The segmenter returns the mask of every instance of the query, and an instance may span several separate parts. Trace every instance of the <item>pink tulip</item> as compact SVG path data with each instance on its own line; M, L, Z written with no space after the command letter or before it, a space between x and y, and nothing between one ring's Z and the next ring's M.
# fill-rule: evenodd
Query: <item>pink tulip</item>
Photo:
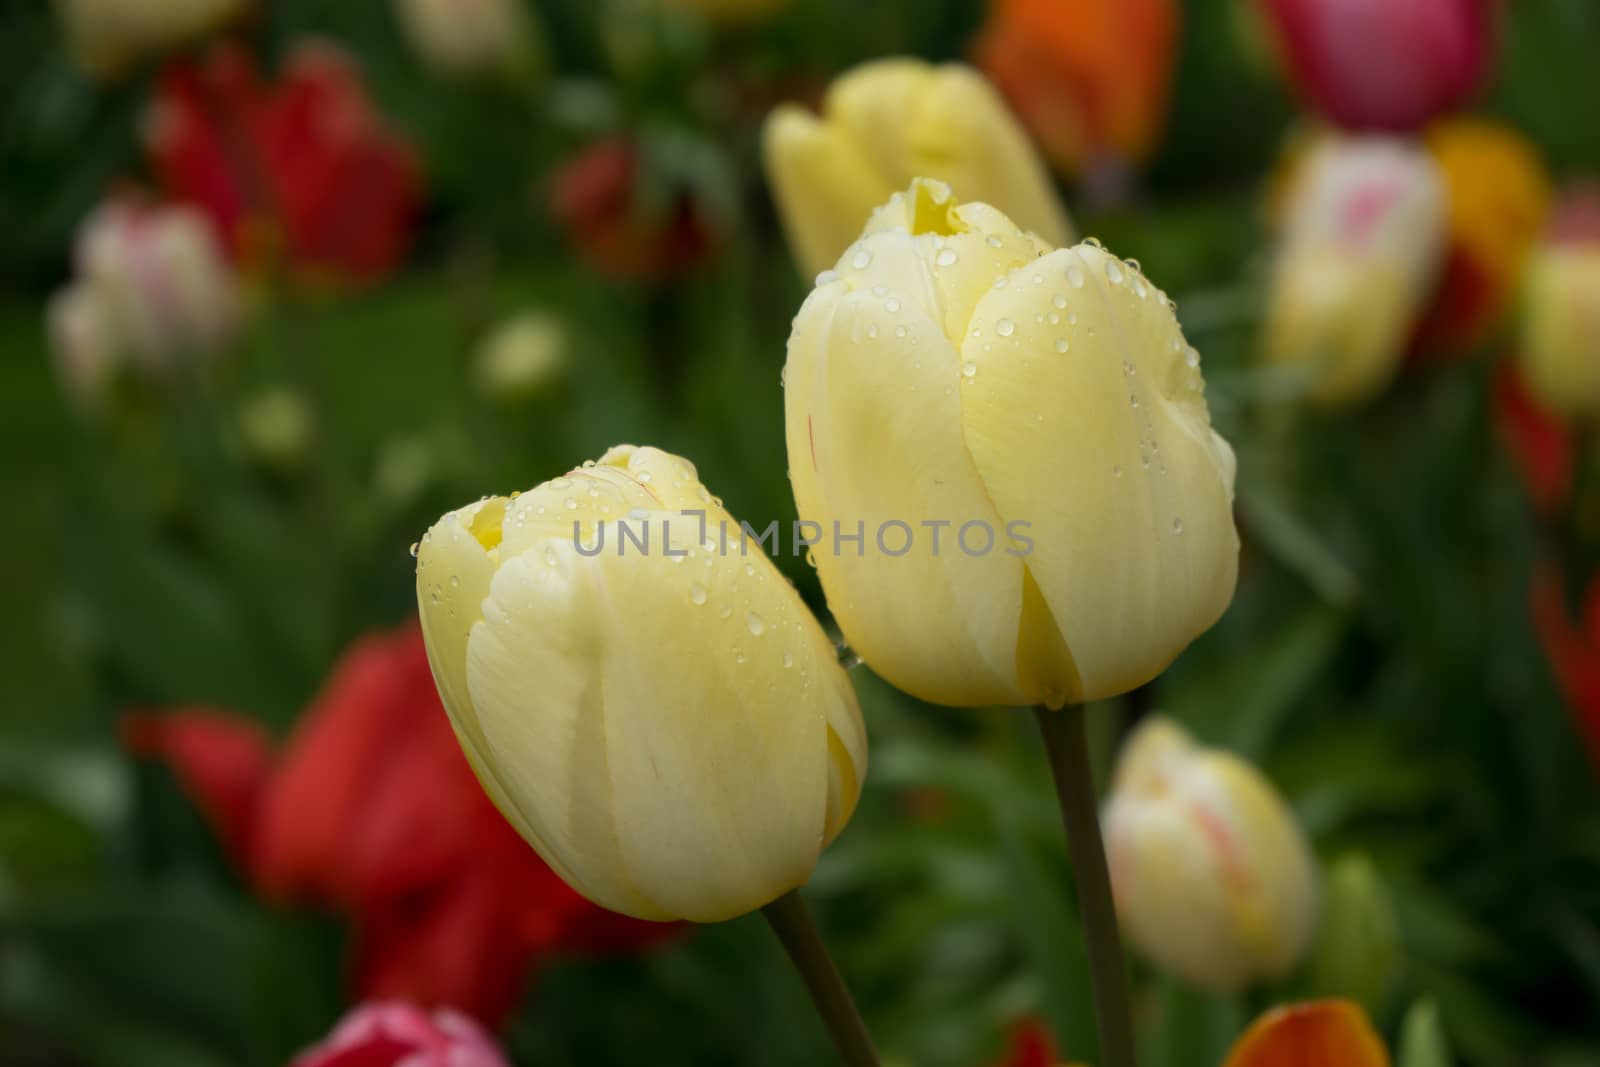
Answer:
M1477 91L1486 78L1493 58L1499 0L1256 0L1273 31L1291 79L1307 104L1338 125L1354 129L1408 132L1461 105Z
M324 1041L300 1054L289 1067L511 1067L507 1059L486 1032L465 1016L444 1009L430 1015L405 1002L372 1002L354 1009L343 1018Z

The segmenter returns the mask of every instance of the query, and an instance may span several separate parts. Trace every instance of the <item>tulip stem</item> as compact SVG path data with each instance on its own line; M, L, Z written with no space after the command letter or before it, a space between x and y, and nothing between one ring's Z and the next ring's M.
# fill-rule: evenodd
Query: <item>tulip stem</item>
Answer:
M816 1007L847 1067L879 1067L879 1059L867 1029L841 976L829 954L798 891L794 889L763 908L763 913L806 985Z
M1102 1067L1136 1067L1128 982L1102 838L1087 741L1085 708L1077 707L1054 710L1040 706L1036 712L1052 772L1068 840L1093 983Z

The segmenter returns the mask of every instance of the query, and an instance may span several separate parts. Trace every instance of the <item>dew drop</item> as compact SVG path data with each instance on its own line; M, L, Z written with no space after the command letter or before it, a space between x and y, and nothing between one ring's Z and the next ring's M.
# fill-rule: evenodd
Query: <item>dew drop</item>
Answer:
M935 265L939 267L946 268L950 267L956 264L958 260L958 254L952 249L947 248L940 251L935 258Z
M1061 316L1056 312L1051 312L1048 317L1047 321L1052 325L1059 325L1061 321Z
M1197 349L1191 346L1186 349L1185 356L1185 362L1190 368L1198 367L1200 362L1200 357Z
M873 257L871 251L866 249L859 249L855 253L851 261L852 268L856 270L864 270L870 265Z
M1067 300L1064 294L1056 293L1052 300L1053 305L1059 309L1064 309L1067 305ZM1076 268L1071 269L1076 270Z
M452 575L449 580L449 583L452 589L459 589L461 585L460 576Z
M760 636L765 632L766 626L764 621L761 616L754 612L748 612L746 619L746 623L750 633L754 636Z
M688 592L689 600L696 605L702 605L706 603L708 598L708 593L705 586L701 583L697 581L690 584Z
M785 650L782 657L782 666L786 669L792 668L793 664L793 654Z
M742 649L735 648L734 653L735 662L742 665L746 660L746 656Z
M879 331L876 324L872 324L867 327L866 334L869 339L875 339L878 335Z
M1008 318L1002 318L997 321L995 329L998 335L1002 337L1008 337L1013 335L1015 331L1015 323Z
M1175 534L1182 534L1184 527L1183 522L1181 518L1174 518L1172 525L1172 529Z
M886 311L892 314L898 312L901 306L900 302L897 298L891 297L885 301L884 307Z
M1113 476L1116 478L1121 478L1123 473L1120 465L1114 465L1112 469Z
M417 558L419 551L419 542L414 542L409 546L409 551L412 558Z
M642 484L650 484L653 479L653 475L648 471L641 471L637 476L637 480ZM782 382L782 374L779 381Z
M1105 261L1105 272L1109 281L1113 284L1117 284L1123 281L1124 277L1123 269L1117 260L1108 257Z
M573 498L569 497L564 502L565 507L569 510L576 510L578 506L577 501Z
M1054 346L1057 353L1061 354L1065 354L1069 351L1070 345L1066 338L1058 338L1055 342Z
M887 294L887 287L882 284L873 285L871 292L874 297L881 298Z
M719 610L718 614L720 619L726 619L730 617L732 613L732 608L727 605L723 605Z
M836 270L829 269L820 273L815 277L814 284L817 287L822 287L839 280L840 276Z
M907 334L907 329L903 324L895 327L895 336L898 338L904 338Z
M977 364L971 361L966 361L962 367L962 373L964 377L970 379L976 376L977 370Z
M1068 268L1066 276L1069 284L1076 288L1082 288L1085 283L1085 278L1081 269L1078 266L1074 265Z
M992 248L999 248L1003 245L1001 239L996 235L989 235L986 240L987 245Z

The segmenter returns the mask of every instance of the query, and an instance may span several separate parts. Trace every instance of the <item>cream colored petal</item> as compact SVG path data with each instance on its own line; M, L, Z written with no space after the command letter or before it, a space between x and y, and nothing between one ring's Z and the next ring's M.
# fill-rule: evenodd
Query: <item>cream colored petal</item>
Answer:
M1030 695L1019 690L1016 662L1017 633L1022 604L1022 565L998 543L980 555L982 528L1001 538L1004 527L978 479L960 435L960 366L955 351L923 307L927 286L916 299L885 287L852 292L842 279L813 292L795 321L786 370L786 420L790 471L800 515L820 524L824 540L814 555L832 613L856 651L888 680L927 700L948 704L1027 703ZM834 523L844 534L865 533L859 556L853 543L834 546ZM872 246L887 258L897 245L892 234ZM978 523L967 539L973 555L961 549L960 527Z
M1530 260L1519 355L1527 382L1532 392L1554 410L1570 416L1592 418L1600 414L1600 246L1593 244L1540 250Z
M1023 228L1034 232L1052 247L1064 246L1074 239L1072 227L1043 162L998 93L977 71L963 64L950 64L933 69L905 124L905 179L922 176L937 178L947 183L961 200L993 204Z
M1166 783L1194 753L1196 746L1192 738L1181 726L1164 716L1152 715L1143 720L1123 743L1116 764L1111 786L1113 794L1129 790L1164 790Z
M827 121L871 160L874 170L883 177L887 190L901 189L915 177L942 177L936 174L918 174L913 168L915 162L906 149L906 126L933 84L933 68L923 60L906 57L891 57L860 64L835 80L830 86L822 109ZM873 206L883 201L887 191L876 199Z
M606 906L643 917L716 921L754 909L805 881L824 840L833 767L829 722L857 719L853 694L816 622L767 559L695 550L686 558L606 552L587 560L563 545L553 567L531 552L504 565L470 653L474 700L512 791L527 797L543 839L575 870L578 888ZM536 577L570 567L570 584Z
M871 213L893 188L862 152L861 146L794 105L782 105L769 116L764 129L763 154L768 179L791 248L801 269L809 276L831 268L845 248L857 237Z
M1225 442L1210 430L1200 375L1163 296L1135 270L1090 244L1055 252L1014 272L979 302L963 344L962 422L968 449L997 511L1009 522L1026 523L1035 547L1025 561L1066 640L1073 663L1060 668L1057 679L1077 675L1080 688L1056 699L1091 700L1121 693L1151 679L1224 612L1233 594L1239 545L1232 518L1233 456Z
M1119 919L1127 935L1143 955L1192 984L1211 990L1230 991L1242 987L1250 976L1250 962L1234 938L1228 885L1211 841L1195 824L1190 814L1178 800L1131 793L1114 795L1105 813L1105 836Z

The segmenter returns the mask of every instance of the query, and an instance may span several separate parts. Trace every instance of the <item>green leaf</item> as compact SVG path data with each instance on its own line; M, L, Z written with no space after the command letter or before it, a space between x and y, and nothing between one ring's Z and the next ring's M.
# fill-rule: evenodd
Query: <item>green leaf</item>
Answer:
M1430 1000L1420 1000L1413 1005L1407 1013L1402 1026L1398 1067L1452 1067L1453 1062L1437 1007Z

